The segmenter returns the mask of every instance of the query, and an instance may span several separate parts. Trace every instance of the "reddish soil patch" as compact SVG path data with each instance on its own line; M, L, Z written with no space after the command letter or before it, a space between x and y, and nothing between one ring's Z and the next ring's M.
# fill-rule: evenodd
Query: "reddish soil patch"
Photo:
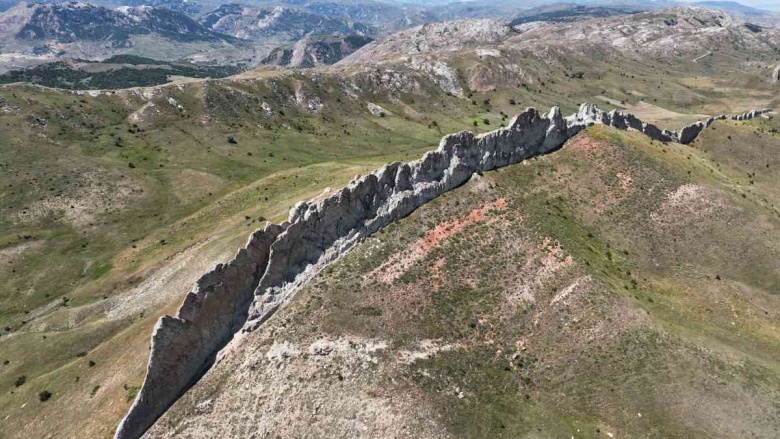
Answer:
M437 245L442 241L456 234L467 226L484 220L488 212L492 210L504 211L506 207L506 199L500 198L495 201L487 203L473 210L464 218L460 220L443 222L426 232L424 236L411 245L409 249L392 257L373 272L370 276L377 276L382 282L391 283L399 277L415 262L423 258Z
M602 142L597 141L586 135L581 135L574 138L567 146L571 148L585 151L589 157L594 153L602 150L604 146Z
M419 245L427 251L434 247L441 241L454 235L467 226L483 220L489 210L500 210L502 211L506 209L506 199L501 198L493 202L488 203L483 206L471 211L466 219L459 221L445 222L438 225L431 230L427 232L421 240L421 243L416 243L415 247Z

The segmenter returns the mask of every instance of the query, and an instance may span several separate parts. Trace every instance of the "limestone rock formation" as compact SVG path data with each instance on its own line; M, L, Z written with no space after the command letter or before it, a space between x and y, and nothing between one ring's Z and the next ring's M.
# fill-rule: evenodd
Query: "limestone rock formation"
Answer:
M115 439L137 439L208 369L219 350L227 344L238 330L251 331L260 325L291 298L297 287L309 280L326 266L364 239L434 198L466 182L474 173L488 171L556 150L572 137L590 125L601 124L624 130L633 129L661 142L679 141L685 143L692 141L704 127L727 116L719 116L683 128L681 132L663 130L632 115L616 111L604 112L593 105L583 104L577 113L565 118L556 106L544 115L531 108L516 116L506 127L481 135L465 131L445 136L436 150L427 153L419 160L407 163L391 163L372 173L352 180L346 187L329 197L317 202L300 202L291 209L288 221L280 225L269 225L251 236L247 245L230 263L218 266L199 280L194 291L187 295L176 317L165 316L155 325L147 376L134 404L116 432ZM769 110L756 110L729 118L745 121Z
M150 358L145 380L128 414L119 425L115 438L139 438L154 422L210 365L216 354L240 328L246 318L246 311L253 298L254 288L265 269L268 259L270 246L282 230L284 226L270 224L263 230L258 230L251 235L245 248L241 249L233 260L226 264L220 264L199 279L194 292L188 293L176 316L165 316L159 320L153 331Z

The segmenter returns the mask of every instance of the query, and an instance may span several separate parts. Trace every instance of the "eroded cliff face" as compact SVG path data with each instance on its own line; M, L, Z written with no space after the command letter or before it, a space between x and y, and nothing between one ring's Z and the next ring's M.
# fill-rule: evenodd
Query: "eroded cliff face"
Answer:
M708 125L719 119L747 120L769 111L757 110L735 116L719 116L684 127L680 132L662 130L631 115L615 111L603 112L593 105L583 104L577 113L565 118L556 106L544 115L531 107L514 118L508 126L480 136L467 131L445 136L437 149L426 154L419 160L407 163L395 162L363 177L356 177L349 185L332 196L316 203L302 202L293 207L288 221L280 225L271 224L252 234L246 247L229 264L219 265L199 280L194 291L188 293L176 316L161 318L154 330L147 376L133 405L116 432L115 439L134 439L140 437L210 366L219 350L226 345L239 330L250 331L256 328L289 300L298 286L308 281L322 269L364 239L434 198L464 183L475 173L496 169L553 151L589 125L602 124L621 129L635 129L658 141L689 143Z
M202 374L213 361L217 353L245 323L247 310L252 302L254 290L268 263L270 245L283 230L283 226L270 224L263 230L258 230L251 235L245 248L241 249L232 261L217 266L198 280L194 291L187 294L175 317L164 316L156 324L152 335L151 350L146 379L129 412L120 424L115 436L119 438L136 438L141 436L165 410L173 404Z

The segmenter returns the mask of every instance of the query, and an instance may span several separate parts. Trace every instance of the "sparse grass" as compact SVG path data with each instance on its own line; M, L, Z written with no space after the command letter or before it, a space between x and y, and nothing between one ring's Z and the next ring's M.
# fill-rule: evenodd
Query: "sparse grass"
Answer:
M733 181L736 165L722 163L717 173L710 152L727 138L704 133L710 146L661 145L636 134L596 126L557 153L489 174L423 207L342 259L298 296L299 304L283 314L299 332L324 332L330 337L349 335L392 340L391 349L414 350L420 340L433 339L456 346L390 376L424 391L421 403L434 409L449 433L457 437L489 436L602 437L607 433L631 437L723 437L742 434L770 437L779 427L767 410L761 409L780 389L780 347L777 342L775 306L776 260L780 222L765 205L775 198L769 189L743 199ZM465 228L407 266L397 281L388 284L376 279L385 261L420 244L418 240L440 222L458 220L480 204L499 197L507 198L507 212L489 212L484 221ZM683 187L703 188L682 205L670 204L669 198ZM735 137L733 130L751 130L743 124L716 124L715 130ZM531 297L516 303L518 291L528 291ZM779 148L769 140L755 148ZM544 274L563 262L552 277ZM560 244L559 255L550 243ZM575 265L563 263L569 255Z
M151 100L157 110L133 122L127 118L146 102L136 95L90 97L50 92L30 87L5 87L0 94L13 110L0 116L0 171L0 324L12 329L0 339L0 350L9 361L0 374L0 411L11 416L0 428L0 436L109 435L142 382L151 329L159 313L174 313L187 286L201 273L197 269L178 268L180 290L162 292L141 311L127 312L118 304L162 269L195 250L203 261L226 261L263 220L282 221L293 204L393 160L413 160L436 145L441 135L465 129L492 130L525 107L560 105L566 113L599 94L634 106L642 101L683 114L729 113L776 101L775 91L750 79L707 75L692 65L662 73L655 66L628 61L619 67L585 59L576 62L581 79L568 78L567 72L527 60L529 74L546 78L545 84L507 82L466 99L445 95L422 77L423 93L363 96L355 102L343 95L332 78L316 83L302 74L247 81L226 81L164 89ZM543 309L526 303L496 315L512 282L521 285L523 276L509 276L538 254L529 248L552 236L574 259L577 267L541 283L548 295L565 287L576 276L589 273L601 287L651 314L658 322L715 351L746 355L761 367L776 370L776 333L755 306L774 310L774 299L755 299L777 291L775 233L780 205L774 120L749 123L718 123L693 146L651 144L638 135L591 129L590 136L620 146L603 160L609 165L603 174L588 169L588 161L565 151L489 176L490 188L448 195L376 236L380 243L369 258L358 250L328 271L320 291L328 310L320 328L384 336L392 327L394 346L409 346L422 336L476 342L492 335L496 326L519 340L531 327L528 319ZM531 434L534 427L555 436L577 429L594 434L598 410L573 413L568 405L548 400L516 403L508 392L490 387L468 425L458 420L452 431L467 433L477 426ZM641 227L669 189L688 182L716 187L737 214L703 224L702 232L651 233ZM485 221L468 227L416 262L390 287L363 284L355 275L376 269L388 256L409 246L434 225L473 209L483 200L508 195L508 213L491 212ZM591 202L621 186L617 169L630 168L636 188L603 211L593 212ZM295 80L316 93L326 106L316 113L292 105ZM365 295L366 290L412 288L400 307L395 296ZM54 394L41 412L21 408L45 389ZM490 378L502 360L484 359L473 364ZM744 101L716 88L747 86L753 87ZM389 111L383 118L368 115L363 101L377 102ZM452 66L464 72L480 61L467 53ZM436 360L428 366L462 371L467 364ZM710 290L725 304L713 310L702 309ZM440 284L430 267L440 259L443 276L452 280ZM512 231L497 234L494 220L512 223ZM523 374L495 381L508 385L523 384ZM743 317L733 324L727 310L733 305ZM40 205L56 205L49 213L34 215ZM662 125L680 128L680 120L662 120ZM13 382L24 374L27 381L16 389ZM271 116L264 115L263 101L274 110ZM713 141L728 131L729 142ZM720 242L706 241L707 234L720 237ZM518 317L509 325L505 313ZM421 312L404 314L404 306ZM172 97L184 111L167 102Z

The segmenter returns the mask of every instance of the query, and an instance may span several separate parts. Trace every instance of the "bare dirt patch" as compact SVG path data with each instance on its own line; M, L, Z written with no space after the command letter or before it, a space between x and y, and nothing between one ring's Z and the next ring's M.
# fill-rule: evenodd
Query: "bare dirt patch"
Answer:
M651 213L650 217L655 225L662 227L676 226L682 221L688 222L695 221L699 221L709 216L726 207L726 204L713 189L691 183L680 186L675 190L668 194L660 207Z
M152 102L147 102L138 109L132 113L128 117L128 122L135 124L149 122L156 116L160 114L159 108Z
M45 241L32 241L30 242L26 242L6 248L0 249L0 264L8 263L13 261L22 256L25 252L29 250L38 249L42 247Z
M391 283L396 280L413 264L423 258L436 246L441 242L463 230L467 226L485 220L487 213L492 210L504 211L506 207L506 199L500 198L492 202L489 202L473 210L464 218L460 220L443 222L426 232L424 236L411 245L408 250L393 257L379 267L368 276L377 278L384 283Z

